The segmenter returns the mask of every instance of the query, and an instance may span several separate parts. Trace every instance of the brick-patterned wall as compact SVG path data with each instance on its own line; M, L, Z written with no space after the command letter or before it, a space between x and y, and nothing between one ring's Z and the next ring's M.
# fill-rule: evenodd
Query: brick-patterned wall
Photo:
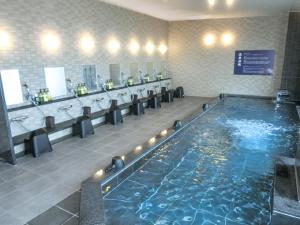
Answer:
M172 73L174 85L184 85L187 95L201 96L206 97L216 96L220 93L242 94L266 96L273 96L278 88L280 88L284 55L285 42L288 20L288 14L279 16L244 18L205 20L171 22L169 28L169 68ZM273 76L239 76L233 75L235 50L261 50L275 49L276 53L276 60ZM208 48L203 46L201 42L204 34L211 32L215 33L220 39L221 33L231 31L235 36L235 43L230 47L224 47L218 42L214 47Z
M282 80L281 87L283 89L287 89L290 93L292 99L300 101L300 12L294 12L289 14L289 21L287 37L284 63Z
M97 68L97 73L101 75L105 78L109 78L109 64L114 63L121 63L121 70L129 75L129 63L134 62L138 62L142 65L146 62L160 62L167 59L157 52L153 55L149 56L141 49L140 54L136 56L131 55L127 49L127 45L132 37L136 37L143 47L149 38L157 45L162 41L167 41L168 29L168 23L162 20L107 4L97 0L0 0L0 27L9 31L12 35L14 48L6 52L1 52L0 63L0 70L5 69L20 69L21 82L26 82L35 91L41 88L45 88L44 67L53 66L65 67L66 78L71 78L75 84L83 81L82 65L88 64L89 65L94 64ZM47 54L41 46L41 33L46 29L54 30L59 34L62 44L60 51L54 55ZM79 38L83 32L89 32L94 36L96 43L96 50L93 55L86 55L78 46ZM115 36L122 44L120 53L115 56L111 55L106 49L107 41L110 36Z

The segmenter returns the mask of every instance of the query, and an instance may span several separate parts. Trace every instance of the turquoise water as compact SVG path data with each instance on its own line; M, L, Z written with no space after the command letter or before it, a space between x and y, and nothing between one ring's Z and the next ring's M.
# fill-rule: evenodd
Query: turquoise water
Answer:
M104 197L105 213L108 225L161 225L165 224L182 225L205 225L222 224L226 225L249 224L261 225L270 224L271 218L271 197L272 193L274 160L279 155L294 157L297 141L297 127L298 119L294 105L287 105L276 107L272 101L241 98L228 98L203 117L196 120L182 132L161 146L150 160L142 167Z

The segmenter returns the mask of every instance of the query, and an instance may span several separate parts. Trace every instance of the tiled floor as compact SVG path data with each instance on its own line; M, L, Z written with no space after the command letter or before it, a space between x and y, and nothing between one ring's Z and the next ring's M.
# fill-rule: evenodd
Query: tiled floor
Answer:
M129 116L125 118L124 124L115 126L107 125L99 127L95 130L96 134L85 139L74 137L53 146L54 151L43 155L39 158L35 159L30 156L19 158L17 166L12 166L4 163L0 163L0 225L22 225L39 215L73 193L79 190L81 182L90 176L97 170L106 166L110 163L112 156L125 154L136 146L144 142L162 130L171 126L176 119L182 119L196 110L200 111L202 104L210 100L203 98L187 97L184 99L177 99L172 103L164 103L161 109L157 110L147 110L145 115L141 117ZM62 215L62 220L68 222L65 224L76 224L78 213L74 211L74 216L66 215ZM32 220L30 224L39 225L49 225L36 221ZM60 210L60 205L59 205L50 210ZM68 206L62 205L61 208L65 209Z

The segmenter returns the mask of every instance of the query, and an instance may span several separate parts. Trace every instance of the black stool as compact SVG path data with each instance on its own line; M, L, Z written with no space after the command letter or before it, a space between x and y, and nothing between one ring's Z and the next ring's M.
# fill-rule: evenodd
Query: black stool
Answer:
M141 103L139 99L138 101L138 96L139 95L135 94L131 96L132 100L132 104L133 103L130 107L130 114L133 114L139 116L142 114L145 114L144 106L142 102Z
M147 92L149 93L148 100L148 108L152 108L156 109L157 108L161 108L161 102L159 98L156 94L154 94L153 90Z
M174 90L170 89L172 90L167 90L167 88L166 87L162 87L161 90L162 98L162 102L166 102L169 103L175 101L173 100Z
M73 134L74 136L79 134L81 138L85 138L89 135L94 135L94 128L92 124L91 119L87 117L82 117L73 127Z
M30 145L28 151L30 151L32 153L33 157L38 157L43 153L47 152L51 152L53 151L52 146L49 140L48 134L46 130L42 128L34 131L33 132L31 136L29 141L27 141L27 145L28 143ZM26 140L25 142L26 144Z
M111 106L109 111L110 112L106 113L106 123L110 123L114 125L115 125L121 122L122 124L123 122L123 118L121 112L121 111L117 105L117 100L112 100Z
M175 91L174 92L174 97L177 98L184 98L184 91L183 87L177 87Z

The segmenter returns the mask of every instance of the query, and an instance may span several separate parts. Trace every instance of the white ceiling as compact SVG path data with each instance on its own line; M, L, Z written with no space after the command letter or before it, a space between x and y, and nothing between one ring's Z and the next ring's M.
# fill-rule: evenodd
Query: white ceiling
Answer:
M259 16L274 15L282 13L286 13L292 11L300 11L300 0L101 0L105 2L126 8L162 19L171 21L178 20L209 19L207 18L223 18L244 17ZM208 1L216 1L214 8L209 7ZM228 1L233 1L233 5L230 7L225 3Z

